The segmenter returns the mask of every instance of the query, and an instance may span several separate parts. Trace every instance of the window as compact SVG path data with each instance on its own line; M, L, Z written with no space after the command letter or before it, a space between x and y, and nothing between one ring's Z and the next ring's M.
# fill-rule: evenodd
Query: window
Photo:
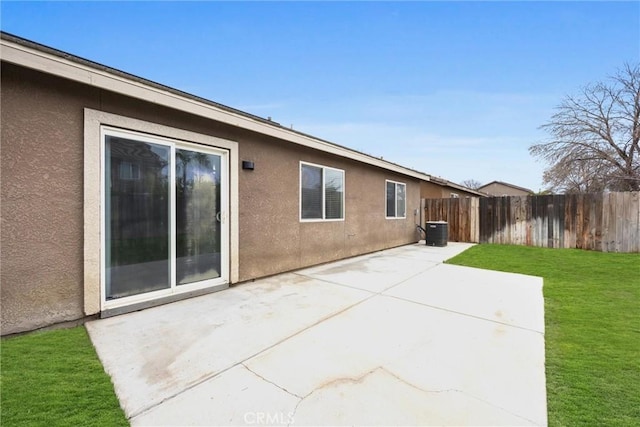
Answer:
M406 184L387 180L386 183L386 218L406 218Z
M450 198L459 198L459 195L456 193L450 193Z
M300 165L300 220L344 220L344 171L342 170L301 162Z

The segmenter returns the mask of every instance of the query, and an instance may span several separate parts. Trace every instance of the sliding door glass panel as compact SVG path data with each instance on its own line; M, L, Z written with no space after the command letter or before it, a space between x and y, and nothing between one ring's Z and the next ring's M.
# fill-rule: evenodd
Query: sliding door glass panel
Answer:
M169 164L170 160L170 147L107 135L105 141L105 247L106 299L110 300L157 290L170 288L170 212L169 208L170 190Z
M221 277L221 156L182 149L176 149L175 159L176 211L176 284L181 285Z

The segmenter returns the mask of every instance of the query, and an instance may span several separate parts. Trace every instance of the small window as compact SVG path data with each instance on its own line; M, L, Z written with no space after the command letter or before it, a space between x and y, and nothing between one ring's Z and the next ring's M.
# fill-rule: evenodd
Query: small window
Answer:
M338 169L305 163L300 163L300 220L344 220L344 171Z
M387 180L386 183L386 218L406 218L406 184Z
M450 193L450 198L459 198L459 195L456 193Z

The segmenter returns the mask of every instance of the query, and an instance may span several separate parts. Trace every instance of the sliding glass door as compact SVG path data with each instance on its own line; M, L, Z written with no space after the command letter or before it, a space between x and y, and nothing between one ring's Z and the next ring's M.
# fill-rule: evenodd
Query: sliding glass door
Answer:
M228 234L224 219L228 197L227 173L227 151L120 130L105 128L103 132L104 150L104 181L103 262L104 301L124 301L158 297L196 288L201 288L225 282L228 278L226 273L227 255L226 251Z

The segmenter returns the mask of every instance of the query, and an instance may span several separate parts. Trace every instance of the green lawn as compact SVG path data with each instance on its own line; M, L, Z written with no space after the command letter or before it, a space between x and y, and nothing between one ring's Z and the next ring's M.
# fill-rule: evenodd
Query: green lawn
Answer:
M127 421L115 395L112 385L97 356L84 327L35 333L1 340L0 349L1 364L0 379L0 424L4 426L128 426Z
M546 371L549 426L640 426L640 254L603 253L564 249L550 249L501 245L477 245L452 259L448 263L544 277L546 339Z

